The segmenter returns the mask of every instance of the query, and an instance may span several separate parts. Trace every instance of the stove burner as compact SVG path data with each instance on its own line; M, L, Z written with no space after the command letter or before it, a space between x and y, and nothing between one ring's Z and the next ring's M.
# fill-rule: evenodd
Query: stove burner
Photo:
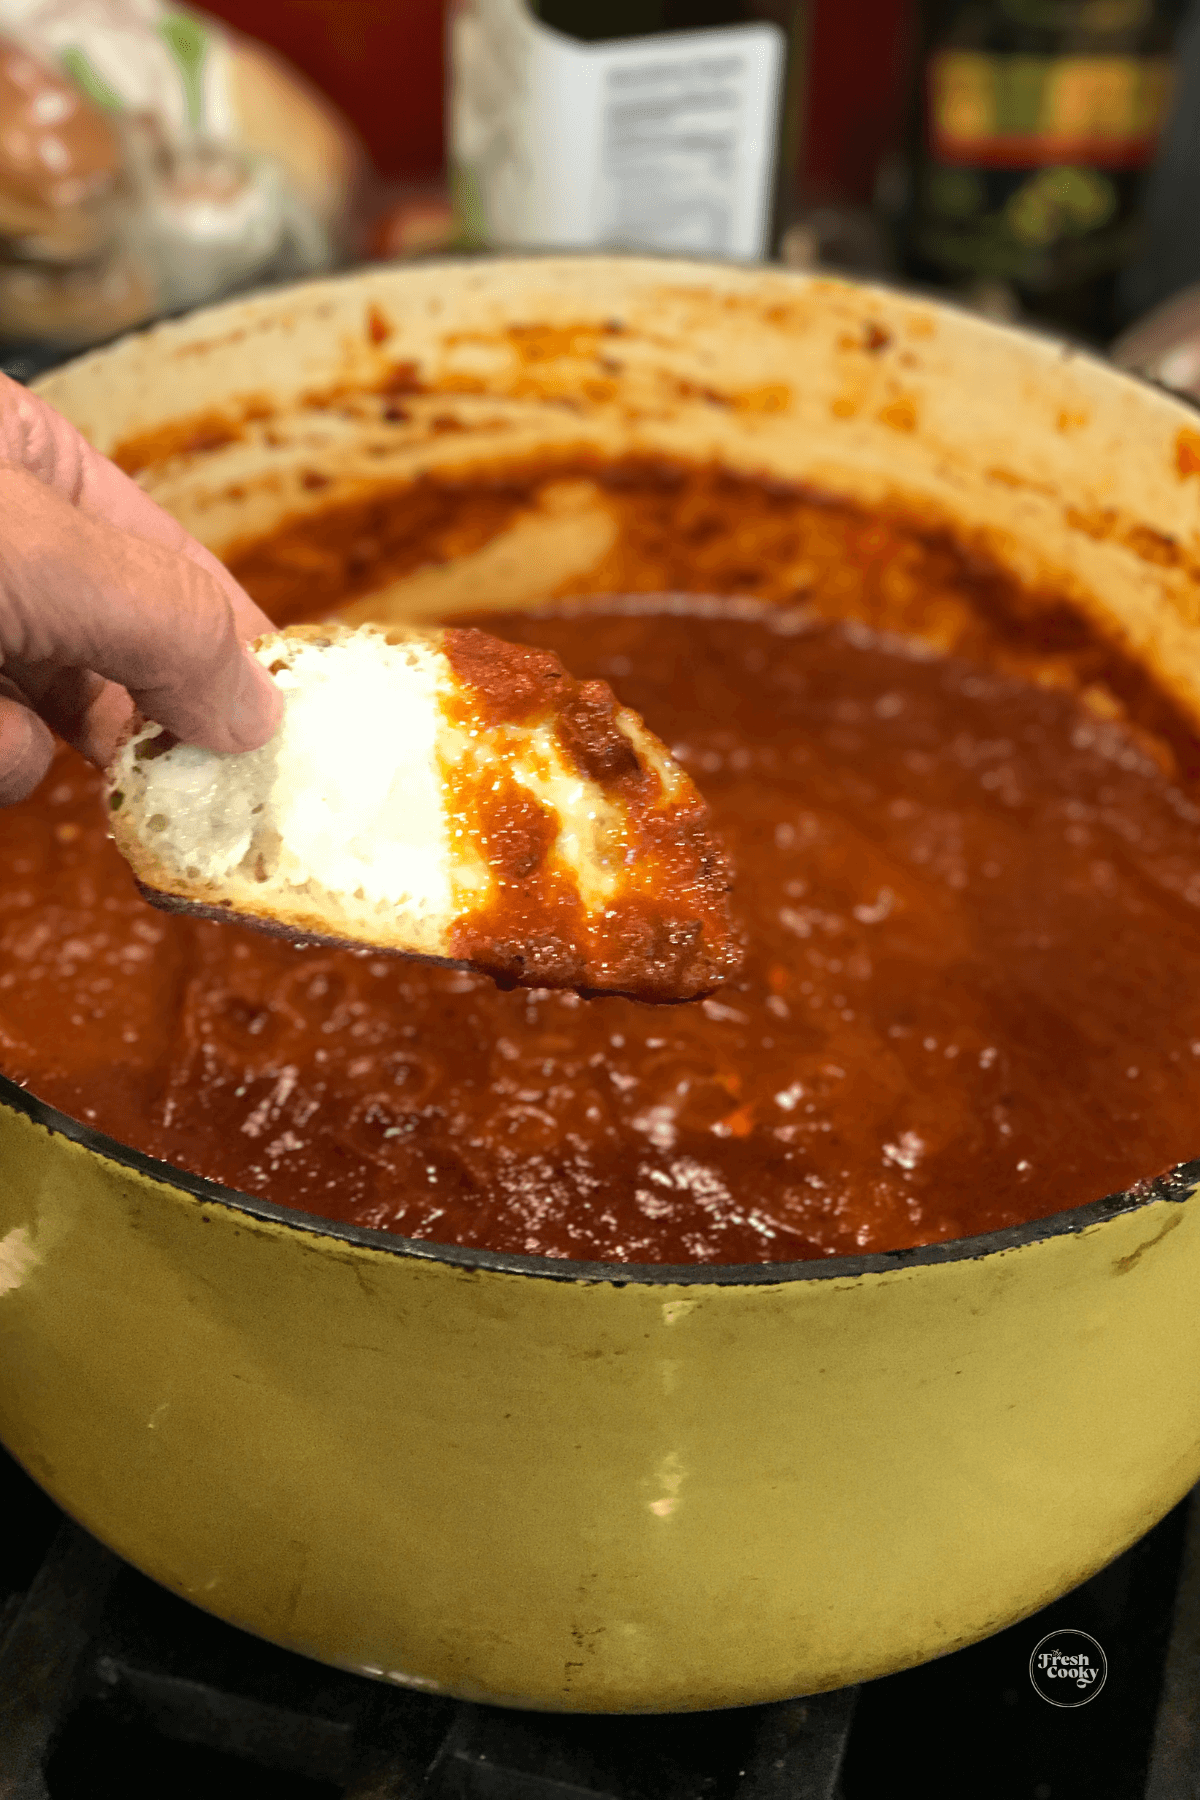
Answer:
M928 1800L1068 1800L1196 1800L1200 1793L1200 1507L1182 1506L1109 1569L1027 1622L938 1662L866 1686L776 1705L711 1713L642 1717L557 1716L515 1712L439 1699L333 1671L225 1626L145 1579L60 1515L1 1452L0 1493L11 1537L0 1555L0 1636L0 1800L125 1800L137 1787L183 1800L335 1800L776 1800L881 1800L901 1786L916 1785ZM1026 1676L1030 1651L1041 1636L1068 1625L1096 1636L1109 1658L1109 1681L1092 1706L1064 1712L1039 1701Z

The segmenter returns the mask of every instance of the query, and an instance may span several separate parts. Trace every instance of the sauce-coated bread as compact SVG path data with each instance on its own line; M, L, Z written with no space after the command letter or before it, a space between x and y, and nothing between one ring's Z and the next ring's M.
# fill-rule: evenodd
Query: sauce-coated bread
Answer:
M302 940L333 941L470 964L511 983L625 992L653 999L686 999L717 987L741 966L741 945L729 915L730 869L695 785L632 711L621 708L604 682L576 682L553 654L502 642L472 628L400 633L371 627L301 626L259 639L252 648L287 695L284 718L272 741L254 753L223 755L177 742L159 726L138 720L109 770L112 833L147 898L166 908L252 924Z

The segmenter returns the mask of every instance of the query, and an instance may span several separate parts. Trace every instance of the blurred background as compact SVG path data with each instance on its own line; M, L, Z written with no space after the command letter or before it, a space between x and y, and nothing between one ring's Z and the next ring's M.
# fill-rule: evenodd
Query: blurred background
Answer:
M218 0L199 10L148 0L0 0L0 360L18 375L144 322L256 286L365 262L510 249L617 247L822 267L935 291L1000 319L1025 322L1096 345L1174 389L1200 397L1200 0L550 0Z

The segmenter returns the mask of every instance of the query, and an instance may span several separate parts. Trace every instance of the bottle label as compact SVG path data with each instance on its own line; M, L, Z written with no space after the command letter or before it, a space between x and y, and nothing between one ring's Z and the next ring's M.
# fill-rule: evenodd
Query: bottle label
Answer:
M1047 56L944 50L931 57L928 69L930 151L942 163L1013 169L1068 164L1117 169L1137 169L1151 162L1171 97L1171 61L1166 57L1079 55Z
M754 260L767 252L778 121L783 90L786 38L778 25L760 23L580 45L533 19L522 0L463 0L451 13L450 153L460 233L472 242L511 248L627 247Z

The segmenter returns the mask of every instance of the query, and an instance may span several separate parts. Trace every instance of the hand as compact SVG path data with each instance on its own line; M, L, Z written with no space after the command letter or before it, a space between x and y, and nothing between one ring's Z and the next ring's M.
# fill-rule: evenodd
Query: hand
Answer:
M266 742L278 723L283 699L268 674L241 646L273 625L215 558L46 403L0 375L0 806L22 799L39 784L53 755L52 729L101 767L109 761L134 707L184 740L217 751L248 751Z

